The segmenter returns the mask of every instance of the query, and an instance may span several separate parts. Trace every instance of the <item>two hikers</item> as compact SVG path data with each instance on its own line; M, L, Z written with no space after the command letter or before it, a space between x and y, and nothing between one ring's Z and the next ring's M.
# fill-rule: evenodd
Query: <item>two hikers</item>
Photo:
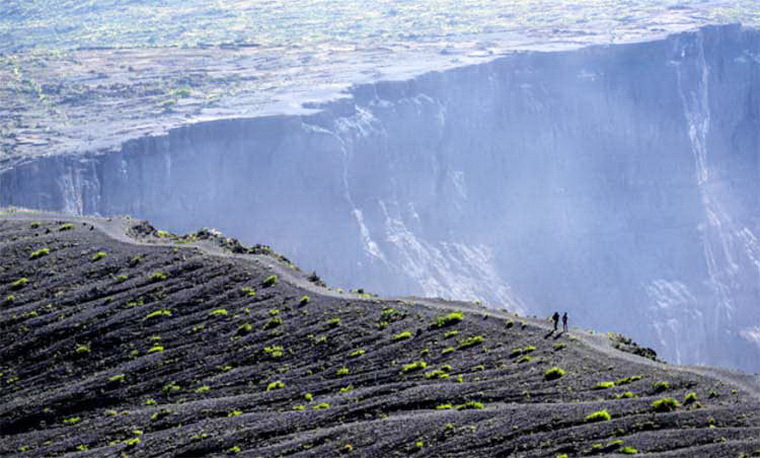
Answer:
M556 332L558 327L559 319L560 321L560 316L558 312L556 312L552 315L552 319L554 326L553 330ZM568 332L568 316L566 311L561 317L563 325L563 332Z

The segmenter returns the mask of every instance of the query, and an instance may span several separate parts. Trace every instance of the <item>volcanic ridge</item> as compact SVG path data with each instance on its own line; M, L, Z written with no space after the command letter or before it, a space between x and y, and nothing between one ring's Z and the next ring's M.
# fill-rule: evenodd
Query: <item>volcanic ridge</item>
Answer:
M346 292L325 287L316 274L307 274L265 246L246 247L210 229L182 236L154 229L149 223L125 218L74 217L52 214L5 210L0 219L0 456L222 456L332 456L343 454L362 456L580 456L600 454L656 454L660 456L760 456L760 407L757 384L751 377L727 371L667 365L625 338L572 328L569 333L552 332L549 322L469 303L417 298L383 299L361 291Z

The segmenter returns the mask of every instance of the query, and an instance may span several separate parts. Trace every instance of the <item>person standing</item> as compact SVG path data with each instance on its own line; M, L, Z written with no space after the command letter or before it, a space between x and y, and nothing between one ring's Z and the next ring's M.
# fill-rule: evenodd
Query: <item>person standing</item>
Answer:
M560 316L558 312L555 311L552 317L553 322L554 326L554 330L556 333L558 326L558 324Z
M567 312L564 312L563 317L562 315L563 331L565 333L569 332L568 331L568 317ZM556 323L555 325L555 330L556 328Z

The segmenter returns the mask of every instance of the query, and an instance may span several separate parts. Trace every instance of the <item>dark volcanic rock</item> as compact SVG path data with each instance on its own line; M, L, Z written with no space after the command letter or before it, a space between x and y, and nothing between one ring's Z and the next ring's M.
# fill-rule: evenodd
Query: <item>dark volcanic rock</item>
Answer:
M342 453L370 456L420 455L473 456L500 455L533 456L580 455L628 451L719 456L759 453L760 419L757 399L727 381L615 351L608 343L595 345L587 333L575 330L569 335L551 335L541 322L464 303L387 300L318 288L306 276L275 257L233 253L269 252L232 243L207 245L197 241L220 238L211 230L185 236L161 233L146 223L131 224L132 242L121 233L119 242L102 231L114 227L104 220L57 221L55 217L10 215L0 221L0 455L53 456L80 451L82 456L190 456L232 454L333 456ZM672 396L679 405L655 411L653 401ZM595 422L586 417L604 408L611 419ZM555 365L565 371L559 376L545 373ZM448 315L459 308L463 315Z

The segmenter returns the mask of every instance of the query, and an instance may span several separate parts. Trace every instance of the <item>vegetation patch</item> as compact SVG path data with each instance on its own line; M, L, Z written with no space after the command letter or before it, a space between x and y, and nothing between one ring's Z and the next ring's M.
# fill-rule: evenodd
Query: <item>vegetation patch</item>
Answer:
M278 389L281 389L285 387L285 383L281 380L277 380L272 382L271 382L267 385L266 390L266 391L270 391Z
M585 417L585 422L593 422L608 421L612 418L609 412L605 409L601 409L592 413Z
M406 373L423 369L427 367L427 362L424 360L419 360L414 362L406 364L403 364L402 367L401 374Z
M408 339L412 337L412 333L409 331L405 331L394 335L392 338L395 341Z
M675 398L671 397L665 397L660 399L659 399L652 402L651 407L655 412L669 412L677 409L681 405Z
M262 283L264 287L271 287L275 285L279 282L279 277L276 275L271 275L265 279Z
M164 317L170 317L172 316L172 312L168 310L157 310L146 315L145 319L147 320L155 318Z
M209 311L209 316L214 317L223 317L228 315L228 311L225 309L216 309L210 312Z
M480 335L471 336L466 338L459 341L459 349L462 349L470 347L481 344L485 340L484 336Z
M670 385L669 381L658 381L653 384L654 393L655 392L657 393L662 392L668 390Z
M96 262L106 257L107 255L108 254L104 251L98 251L98 252L94 254L91 258L92 263L93 262Z
M431 327L436 328L440 328L450 326L458 323L464 318L464 314L461 312L453 312L446 315L437 317L433 323L432 323Z
M46 247L44 247L39 249L32 252L29 257L30 260L34 260L48 255L50 254L50 249Z
M10 284L10 288L13 290L18 290L24 288L29 282L28 278L24 277L23 277L16 280Z
M549 381L551 380L555 380L561 378L565 373L565 371L559 367L554 366L546 370L544 374L544 378Z
M615 387L615 382L613 381L602 381L602 382L595 383L597 384L592 389L599 390Z
M152 273L149 277L150 282L157 282L164 281L168 279L168 274L164 272L156 272Z

